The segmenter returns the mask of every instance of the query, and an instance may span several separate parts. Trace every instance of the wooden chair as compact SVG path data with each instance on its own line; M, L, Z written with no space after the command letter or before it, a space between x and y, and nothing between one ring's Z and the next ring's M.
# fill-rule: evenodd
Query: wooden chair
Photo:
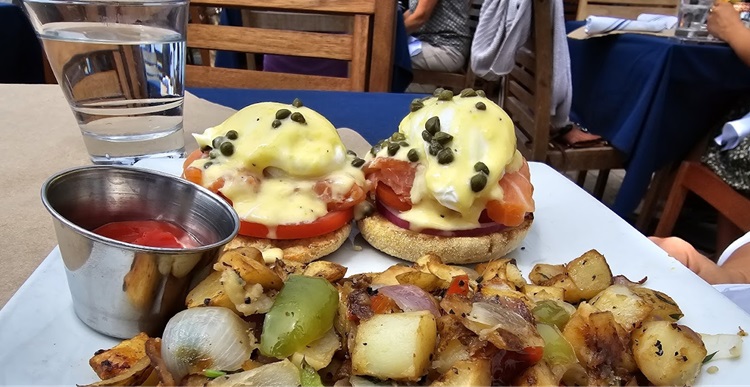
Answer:
M688 192L692 192L704 200L718 211L719 217L717 221L717 252L723 251L729 243L741 233L750 232L750 199L739 193L721 179L706 166L696 161L685 161L680 166L669 194L661 216L654 233L655 236L664 237L670 236L681 211Z
M634 19L640 14L645 13L671 15L677 15L679 0L580 0L578 5L577 20L584 20L591 15L617 17L621 18Z
M192 49L233 51L243 53L272 54L343 60L349 62L349 73L347 78L266 72L256 70L219 68L208 65L186 65L186 84L191 87L211 87L372 91L389 92L392 73L396 9L396 1L362 0L353 1L323 0L191 0L191 15L200 14L204 7L236 8L250 10L347 16L352 21L351 33L308 32L251 27L218 25L202 22L200 17L192 17L187 32L187 46Z
M413 83L420 84L434 85L452 90L455 94L466 88L473 87L476 81L476 76L471 70L469 63L469 58L467 57L466 63L463 68L456 72L447 72L413 69ZM469 24L472 36L476 30L479 18L480 10L484 0L469 0Z
M516 128L518 148L529 161L538 161L547 163L559 171L579 171L578 184L583 185L587 170L600 170L594 190L594 196L601 198L605 188L610 169L622 168L623 162L620 152L610 146L599 146L587 148L564 148L550 142L551 118L553 49L552 0L532 0L533 15L532 20L532 37L517 53L514 67L506 77L502 100L504 108L512 118Z

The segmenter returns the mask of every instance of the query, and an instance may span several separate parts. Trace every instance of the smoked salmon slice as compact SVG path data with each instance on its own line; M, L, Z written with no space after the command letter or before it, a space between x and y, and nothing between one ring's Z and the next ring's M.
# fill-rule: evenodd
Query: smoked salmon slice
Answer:
M490 201L487 205L487 212L492 221L512 227L520 225L524 221L526 213L535 211L535 204L533 198L533 185L531 184L529 166L524 159L522 167L516 172L507 174L498 182L504 193L503 201Z

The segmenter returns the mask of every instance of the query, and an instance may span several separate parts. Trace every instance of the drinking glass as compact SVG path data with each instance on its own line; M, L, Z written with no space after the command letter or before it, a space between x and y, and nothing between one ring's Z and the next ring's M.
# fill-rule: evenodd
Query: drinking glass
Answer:
M681 0L679 5L678 16L678 22L675 31L675 36L683 38L698 40L709 40L713 39L709 34L706 27L707 17L710 9L715 0Z
M48 60L78 122L88 152L94 164L132 164L142 158L157 157L184 157L183 116L184 82L188 0L23 0L24 7L46 52Z

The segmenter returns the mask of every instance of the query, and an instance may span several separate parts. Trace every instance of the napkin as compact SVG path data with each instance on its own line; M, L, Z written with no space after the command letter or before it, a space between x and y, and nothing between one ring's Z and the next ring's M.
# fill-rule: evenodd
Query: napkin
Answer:
M738 145L742 140L750 134L750 113L739 119L725 123L722 129L722 133L714 139L715 143L720 146L722 151L732 149Z
M619 30L624 31L653 32L660 32L667 29L673 28L677 22L677 17L668 15L646 14L640 14L636 20L599 16L589 16L586 20L585 30L588 35L604 34Z

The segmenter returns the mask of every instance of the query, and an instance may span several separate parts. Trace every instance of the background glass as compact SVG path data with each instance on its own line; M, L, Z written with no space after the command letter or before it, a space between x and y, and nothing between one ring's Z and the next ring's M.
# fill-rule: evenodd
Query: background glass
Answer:
M180 157L184 156L183 117L185 47L188 7L188 0L23 0L24 7L43 45L52 69L77 119L87 149L93 162L99 164L132 164L140 159L150 157Z
M706 22L709 11L715 0L681 0L678 12L678 23L675 29L675 36L680 37L697 40L710 40L714 38L709 35L706 26Z

